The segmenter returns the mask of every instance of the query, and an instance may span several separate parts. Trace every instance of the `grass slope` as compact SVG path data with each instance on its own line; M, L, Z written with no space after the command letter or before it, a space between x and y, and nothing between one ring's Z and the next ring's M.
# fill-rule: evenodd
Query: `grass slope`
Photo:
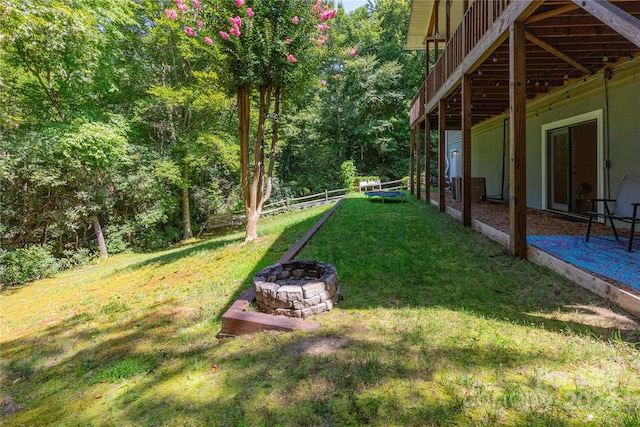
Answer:
M0 294L2 372L0 406L6 425L214 425L218 426L379 425L640 425L640 358L634 345L619 338L618 322L595 316L606 304L547 270L509 257L503 249L421 202L376 204L355 196L345 201L297 258L322 260L337 266L344 298L335 310L315 318L323 327L315 332L267 333L217 341L221 313L250 282L251 273L275 261L326 211L326 207L266 220L259 242L243 245L241 232L158 253L122 255L99 264Z

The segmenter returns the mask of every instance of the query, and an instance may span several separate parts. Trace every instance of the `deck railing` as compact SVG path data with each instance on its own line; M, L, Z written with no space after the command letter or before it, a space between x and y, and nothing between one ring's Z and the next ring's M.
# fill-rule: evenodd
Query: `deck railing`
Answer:
M513 0L476 0L470 6L465 13L460 25L445 45L444 50L413 101L411 108L411 123L414 124L415 120L424 115L424 107L445 83L453 73L462 63L464 59L473 49L499 18L503 12Z

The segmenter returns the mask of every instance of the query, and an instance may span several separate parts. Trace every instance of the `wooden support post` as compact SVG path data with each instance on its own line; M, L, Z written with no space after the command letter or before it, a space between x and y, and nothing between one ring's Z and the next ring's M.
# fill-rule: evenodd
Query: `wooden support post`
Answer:
M411 129L410 136L410 194L414 195L415 193L414 176L414 153L415 133L415 127Z
M446 150L446 103L445 99L440 99L439 103L438 118L438 130L439 138L438 142L439 146L439 158L438 162L439 176L438 186L439 184L439 212L446 212L445 189L446 180L445 176L446 160L447 155Z
M450 38L451 34L451 0L447 0L446 3L446 12L445 33L445 42L448 42Z
M424 158L425 170L424 174L425 194L425 199L426 203L430 203L430 186L431 176L430 163L431 147L430 138L431 130L430 119L430 115L425 115L425 126L424 149Z
M425 80L430 74L430 56L429 52L430 48L430 40L427 38L425 38L425 68L426 66L425 73Z
M436 0L434 7L434 34L434 64L437 63L439 55L439 38L440 40L439 31L439 7L440 3L439 0Z
M421 155L420 151L421 145L421 132L422 124L420 123L416 126L415 141L415 148L416 170L416 198L421 200L421 188L422 184L421 175Z
M526 232L526 102L525 25L523 21L515 21L510 28L509 53L509 63L510 129L510 248L512 255L524 259L527 255Z
M463 170L462 179L462 217L464 226L471 226L471 135L471 75L465 73L462 78L462 166Z

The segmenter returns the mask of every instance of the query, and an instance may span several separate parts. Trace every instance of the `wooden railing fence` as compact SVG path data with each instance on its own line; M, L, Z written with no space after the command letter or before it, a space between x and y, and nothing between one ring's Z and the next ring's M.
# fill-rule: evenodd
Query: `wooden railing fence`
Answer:
M304 209L306 208L336 201L345 197L351 189L345 188L331 190L325 190L322 192L306 196L292 198L288 198L270 203L263 207L262 215L273 215L292 210ZM224 214L210 216L199 232L198 237L206 229L210 230L222 227L241 224L244 223L245 217L244 212L231 212ZM380 186L382 190L389 190L408 189L408 184L402 180L395 180L397 181L382 182Z

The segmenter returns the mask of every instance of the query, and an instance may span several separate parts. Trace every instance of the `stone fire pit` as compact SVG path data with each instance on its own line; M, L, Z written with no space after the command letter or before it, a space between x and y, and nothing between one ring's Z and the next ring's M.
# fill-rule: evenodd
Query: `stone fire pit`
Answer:
M302 318L321 313L332 309L337 301L339 296L338 276L335 268L328 264L315 261L291 261L283 264L278 263L265 268L254 276L253 283L258 308L262 311L267 313Z

